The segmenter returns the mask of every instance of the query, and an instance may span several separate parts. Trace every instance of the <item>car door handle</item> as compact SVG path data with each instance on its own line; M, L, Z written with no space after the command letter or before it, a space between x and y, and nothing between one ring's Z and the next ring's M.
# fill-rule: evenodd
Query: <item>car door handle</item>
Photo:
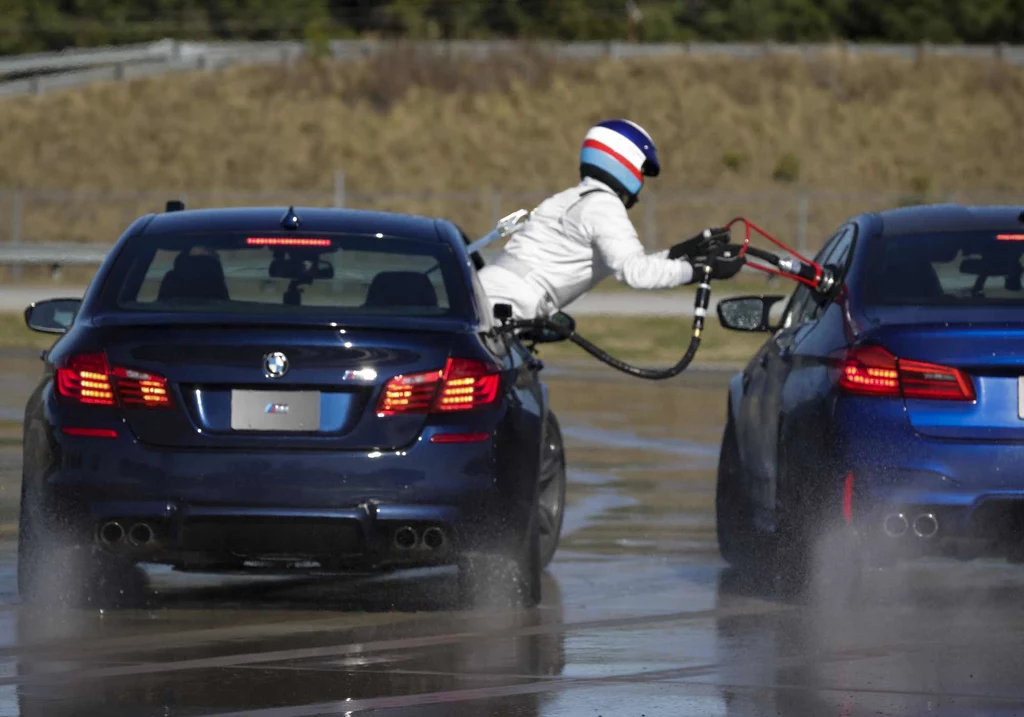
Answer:
M764 367L768 364L769 356L767 352L761 354L759 358L759 366Z

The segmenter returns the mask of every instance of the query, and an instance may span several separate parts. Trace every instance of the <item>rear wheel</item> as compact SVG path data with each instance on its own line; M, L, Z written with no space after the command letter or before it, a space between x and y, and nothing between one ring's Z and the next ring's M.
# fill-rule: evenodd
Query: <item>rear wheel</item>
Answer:
M522 545L503 553L483 554L464 557L459 563L458 589L460 602L466 606L508 604L530 608L536 606L541 600L543 567L541 561L539 522L534 518L531 523Z
M559 424L554 414L549 412L545 423L540 465L538 493L538 518L540 565L542 569L547 567L552 560L559 544L564 515L566 487L566 470L564 446Z
M734 424L731 415L727 421L722 440L716 483L716 530L719 549L722 558L736 569L741 570L751 567L755 564L755 553L756 539L749 502L743 495L741 486L742 470Z
M19 595L24 603L37 606L64 605L75 607L84 606L115 606L136 600L141 593L142 586L132 565L104 553L91 545L81 545L69 540L48 516L34 496L34 492L23 484L19 523L17 578Z

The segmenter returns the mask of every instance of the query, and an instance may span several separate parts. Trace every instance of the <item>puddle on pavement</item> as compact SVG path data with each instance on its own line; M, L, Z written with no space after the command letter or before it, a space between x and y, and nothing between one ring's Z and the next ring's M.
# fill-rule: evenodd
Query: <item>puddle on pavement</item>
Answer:
M728 374L708 373L662 382L649 382L593 372L575 376L564 372L549 380L552 404L563 425L570 476L570 507L577 513L567 518L562 546L568 551L604 554L644 553L706 558L715 553L713 512L714 498L714 473L724 415Z

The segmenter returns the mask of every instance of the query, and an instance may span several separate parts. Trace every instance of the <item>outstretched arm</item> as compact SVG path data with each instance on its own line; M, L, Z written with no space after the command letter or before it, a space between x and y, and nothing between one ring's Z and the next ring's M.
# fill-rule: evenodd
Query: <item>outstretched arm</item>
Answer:
M612 195L603 193L594 196L583 210L581 219L591 237L596 255L611 269L618 280L635 289L659 289L676 287L691 282L693 275L692 265L685 260L668 259L668 250L647 254L620 200Z

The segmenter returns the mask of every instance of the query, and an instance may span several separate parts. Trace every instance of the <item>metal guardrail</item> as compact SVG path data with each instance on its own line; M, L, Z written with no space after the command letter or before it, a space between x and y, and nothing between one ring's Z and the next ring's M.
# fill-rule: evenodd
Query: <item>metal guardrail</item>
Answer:
M110 249L107 245L72 244L14 245L0 245L0 265L20 265L24 266L39 265L47 266L60 265L98 265L104 260Z
M809 58L837 53L865 56L871 55L913 59L924 55L981 59L991 58L1012 64L1024 64L1024 45L966 45L819 43L796 44L762 43L700 43L557 42L551 41L523 42L508 40L404 41L368 40L333 40L328 43L328 52L335 60L355 60L403 46L415 51L474 58L482 58L527 47L558 59L591 60L607 57L622 59L682 55L751 58L774 54L796 55ZM0 78L9 77L8 81L0 83L0 95L37 94L50 90L78 86L99 81L115 81L184 70L216 69L232 64L289 62L310 53L309 45L299 41L265 41L184 42L166 39L154 43L107 48L83 49L0 58Z

